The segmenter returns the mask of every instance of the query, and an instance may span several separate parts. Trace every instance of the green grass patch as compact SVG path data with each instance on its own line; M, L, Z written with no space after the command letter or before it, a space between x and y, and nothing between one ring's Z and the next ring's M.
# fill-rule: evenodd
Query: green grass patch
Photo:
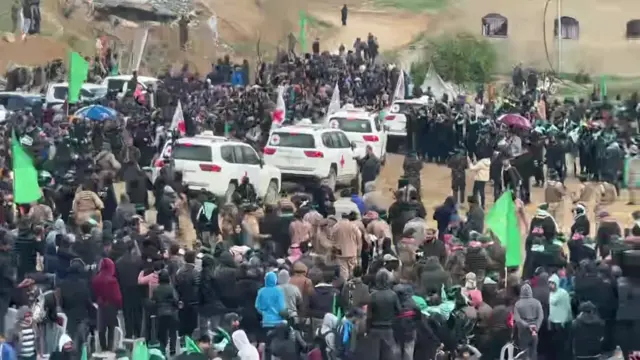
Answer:
M447 0L374 0L374 5L382 7L392 7L397 9L415 12L428 11L437 11L441 10L447 6L448 2Z

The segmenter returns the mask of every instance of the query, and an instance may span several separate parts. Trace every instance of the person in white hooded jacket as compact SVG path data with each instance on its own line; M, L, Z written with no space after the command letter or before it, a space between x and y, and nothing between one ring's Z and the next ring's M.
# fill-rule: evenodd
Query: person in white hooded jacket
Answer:
M236 330L232 335L232 339L235 346L238 350L238 358L241 360L260 360L259 354L257 349L252 345L247 337L246 333L242 330Z
M490 178L490 172L491 158L483 158L475 163L472 162L471 159L467 158L469 165L469 169L474 175L474 181L472 193L472 196L480 198L480 203L482 208L485 209L485 187Z

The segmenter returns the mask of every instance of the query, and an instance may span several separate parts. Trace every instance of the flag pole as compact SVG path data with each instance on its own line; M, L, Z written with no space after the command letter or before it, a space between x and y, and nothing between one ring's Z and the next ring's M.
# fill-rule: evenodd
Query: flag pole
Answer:
M505 264L504 271L504 275L505 273L504 277L505 289L507 288L508 278L508 269L506 265Z

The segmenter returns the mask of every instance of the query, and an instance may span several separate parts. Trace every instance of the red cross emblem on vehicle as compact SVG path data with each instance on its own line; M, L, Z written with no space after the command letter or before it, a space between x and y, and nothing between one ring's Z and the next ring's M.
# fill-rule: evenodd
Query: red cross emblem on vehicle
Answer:
M343 168L345 163L344 155L342 155L340 161L341 168Z

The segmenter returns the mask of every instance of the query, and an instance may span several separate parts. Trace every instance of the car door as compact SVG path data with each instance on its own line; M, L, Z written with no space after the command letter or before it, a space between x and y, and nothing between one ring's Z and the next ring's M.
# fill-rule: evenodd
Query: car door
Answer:
M244 169L241 177L248 176L250 181L256 189L258 196L262 197L266 194L269 178L266 173L262 174L260 158L252 147L247 145L238 145L242 154L242 163L241 170Z
M337 164L337 170L336 175L339 180L343 173L343 167L340 165L339 146L338 140L333 136L332 137L332 132L326 132L321 135L321 139L325 149L321 150L324 154L324 162L318 164L318 167L327 172L328 175L331 163Z
M342 170L340 175L341 181L346 182L350 181L354 176L357 172L357 165L354 159L354 153L352 149L351 150L351 145L346 135L342 132L332 132L330 136L334 139L334 143L337 144L337 153L339 167Z

